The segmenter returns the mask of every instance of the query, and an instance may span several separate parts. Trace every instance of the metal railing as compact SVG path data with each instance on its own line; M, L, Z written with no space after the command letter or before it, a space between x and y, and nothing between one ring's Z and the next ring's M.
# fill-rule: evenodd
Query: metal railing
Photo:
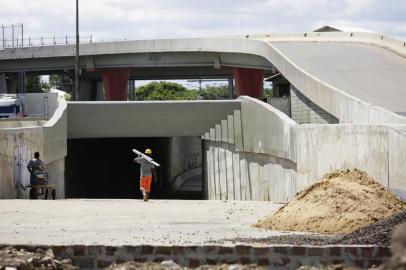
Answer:
M76 36L63 35L65 36L58 35L43 37L45 36L35 37L24 37L24 26L21 22L21 24L16 24L4 25L4 24L0 26L1 37L0 44L0 49L9 48L26 47L41 46L64 45L72 44L76 44ZM92 35L88 36L79 36L79 44L93 43L93 36Z
M76 36L71 36L65 35L67 36L61 36L43 37L45 36L37 37L28 37L24 39L23 37L19 37L12 39L3 39L0 48L12 48L23 47L44 46L61 45L76 44ZM79 41L80 44L92 43L93 36L92 35L88 36L80 36Z
M10 42L10 44L13 48L15 45L15 41L19 39L19 37L22 44L24 43L24 27L22 23L21 24L1 25L1 33L2 47L4 48L7 43L8 42ZM8 41L7 40L7 36L10 36Z

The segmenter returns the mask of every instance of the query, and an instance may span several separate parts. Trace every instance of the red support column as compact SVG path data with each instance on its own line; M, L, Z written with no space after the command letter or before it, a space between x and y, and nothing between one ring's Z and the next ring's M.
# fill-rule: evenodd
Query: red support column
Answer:
M128 83L130 72L130 68L106 68L102 70L102 76L105 92L105 96L106 100L111 101L122 101L127 100L128 96Z
M233 76L235 81L235 85L237 92L237 96L245 95L256 98L263 98L263 88L264 70L259 69L245 68L233 68Z

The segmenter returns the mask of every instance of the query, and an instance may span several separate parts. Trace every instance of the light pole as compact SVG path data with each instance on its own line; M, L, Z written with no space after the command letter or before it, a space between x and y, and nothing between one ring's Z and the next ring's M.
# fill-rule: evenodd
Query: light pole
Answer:
M76 47L75 66L75 89L72 96L72 100L75 101L77 100L79 92L79 9L78 0L76 0Z

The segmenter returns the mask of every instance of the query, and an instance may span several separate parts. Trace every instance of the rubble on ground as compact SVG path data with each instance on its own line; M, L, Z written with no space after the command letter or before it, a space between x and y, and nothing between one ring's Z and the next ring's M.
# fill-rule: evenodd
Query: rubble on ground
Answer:
M143 269L158 270L189 270L193 269L198 270L264 270L264 268L253 264L249 265L232 264L210 265L204 265L192 268L188 267L184 267L177 264L171 260L167 260L169 261L164 261L160 263L156 262L128 262L120 264L114 264L104 270L139 270Z
M35 252L31 252L21 249L19 250L13 247L7 247L0 249L0 269L4 269L33 270L77 270L78 268L72 265L72 261L68 259L62 260L58 260L54 258L54 255L51 249L45 251L38 248Z
M396 228L393 234L392 242L391 247L391 251L392 255L390 259L384 264L377 268L375 269L380 270L395 270L406 269L406 223L403 223Z

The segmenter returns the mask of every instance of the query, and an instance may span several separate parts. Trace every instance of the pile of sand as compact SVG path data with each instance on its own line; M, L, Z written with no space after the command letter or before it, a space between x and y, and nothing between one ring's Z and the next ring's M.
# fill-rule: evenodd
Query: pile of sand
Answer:
M372 179L367 173L356 169L337 171L327 174L318 182L298 194L288 203L282 207L273 215L263 220L260 220L255 226L261 228L276 230L291 231L300 231L332 234L337 233L349 233L359 228L378 221L406 208L406 203L397 197L386 188Z

